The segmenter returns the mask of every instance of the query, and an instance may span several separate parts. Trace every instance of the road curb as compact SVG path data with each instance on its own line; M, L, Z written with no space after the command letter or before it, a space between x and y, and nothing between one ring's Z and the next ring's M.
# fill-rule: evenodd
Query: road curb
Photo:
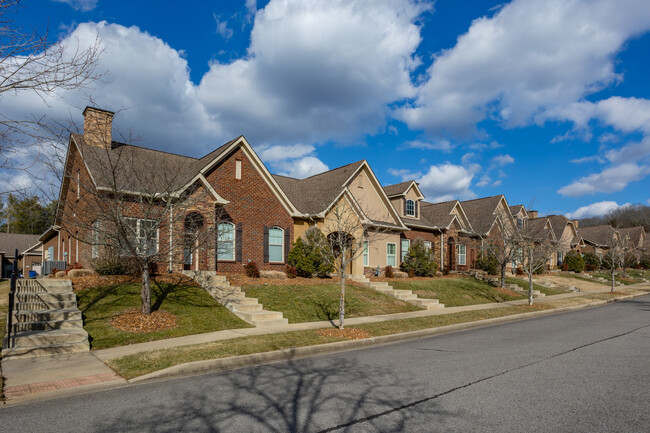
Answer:
M137 383L175 377L201 374L247 367L345 351L354 350L396 342L412 340L432 336L491 326L500 324L599 306L640 296L645 296L647 293L632 295L625 295L611 299L599 300L586 304L570 306L518 314L457 324L381 336L358 340L353 340L280 350L225 358L197 361L177 365L127 380L130 383Z

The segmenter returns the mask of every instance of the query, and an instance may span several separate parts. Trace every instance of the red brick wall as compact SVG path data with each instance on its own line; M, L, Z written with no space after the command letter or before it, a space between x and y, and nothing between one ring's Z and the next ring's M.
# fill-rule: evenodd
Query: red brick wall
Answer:
M218 262L218 271L225 272L243 272L242 264L246 264L250 260L255 261L260 269L284 271L284 264L263 264L263 246L264 226L269 227L277 226L290 231L290 238L293 242L293 219L277 198L271 189L242 150L238 149L230 155L209 173L206 177L217 193L230 202L223 207L234 224L242 223L242 263L228 262ZM235 179L235 160L241 160L242 168L242 177L239 181Z

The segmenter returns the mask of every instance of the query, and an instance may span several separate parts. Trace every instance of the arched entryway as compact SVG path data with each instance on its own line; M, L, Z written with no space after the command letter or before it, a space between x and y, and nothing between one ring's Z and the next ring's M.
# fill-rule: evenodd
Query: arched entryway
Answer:
M350 234L346 232L332 232L327 235L327 239L332 250L338 261L340 256L343 252L345 250L347 257L346 274L353 274L351 255L354 244L354 237Z
M202 215L197 212L191 212L186 216L184 224L184 270L199 270L199 235L204 226L204 219Z

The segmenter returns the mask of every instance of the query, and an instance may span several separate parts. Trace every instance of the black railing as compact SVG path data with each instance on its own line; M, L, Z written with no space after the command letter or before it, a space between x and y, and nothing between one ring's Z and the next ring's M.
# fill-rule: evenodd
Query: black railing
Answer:
M16 248L15 252L10 283L10 288L8 304L7 329L6 333L7 343L7 348L11 348L15 345L12 338L13 328L13 319L15 303L16 288L17 284L18 272L18 251Z

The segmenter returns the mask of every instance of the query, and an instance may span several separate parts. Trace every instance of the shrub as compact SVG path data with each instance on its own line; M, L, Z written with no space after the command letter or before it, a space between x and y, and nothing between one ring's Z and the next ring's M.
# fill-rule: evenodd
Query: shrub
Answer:
M568 264L564 263L560 266L561 271L567 272L569 269L569 268Z
M423 242L419 241L414 241L410 247L400 266L401 271L406 272L409 277L417 276L420 277L430 277L434 276L437 270L437 264L431 260L431 252L425 247Z
M394 271L392 266L389 265L384 268L384 274L386 278L393 278L394 276Z
M65 274L68 275L71 270L81 269L83 267L76 262L73 264L68 266L65 271Z
M623 267L626 268L633 268L637 267L639 261L638 261L637 257L634 253L630 252L626 252L624 255L623 260Z
M493 255L479 254L478 258L476 262L476 266L477 268L486 272L490 275L498 275L500 266L498 260Z
M566 264L568 270L578 273L582 272L585 268L585 262L581 254L574 251L570 251L572 252L567 253L564 259L563 267Z
M68 271L68 276L73 277L93 276L98 274L93 270L89 269L85 269L77 268L76 269L72 269Z
M250 278L259 278L260 276L260 272L255 262L251 261L249 262L243 266L245 270L246 275Z
M585 253L584 255L583 253L583 258L585 265L585 270L590 271L594 271L600 268L601 264L601 262L599 258L595 254L589 253Z
M642 268L645 269L650 269L650 254L643 254L641 258L639 263Z
M309 278L314 274L315 270L313 261L312 261L310 248L304 243L300 236L294 243L288 255L287 260L288 266L295 268L298 276Z
M294 266L287 264L285 267L285 272L287 277L292 279L297 277L297 268Z
M516 269L516 275L519 275L520 276L525 274L522 268L518 267Z
M335 270L328 258L330 255L327 249L329 248L329 244L324 234L317 227L312 227L307 230L305 235L308 252L308 256L312 263L312 265L317 276L322 277L326 277Z

